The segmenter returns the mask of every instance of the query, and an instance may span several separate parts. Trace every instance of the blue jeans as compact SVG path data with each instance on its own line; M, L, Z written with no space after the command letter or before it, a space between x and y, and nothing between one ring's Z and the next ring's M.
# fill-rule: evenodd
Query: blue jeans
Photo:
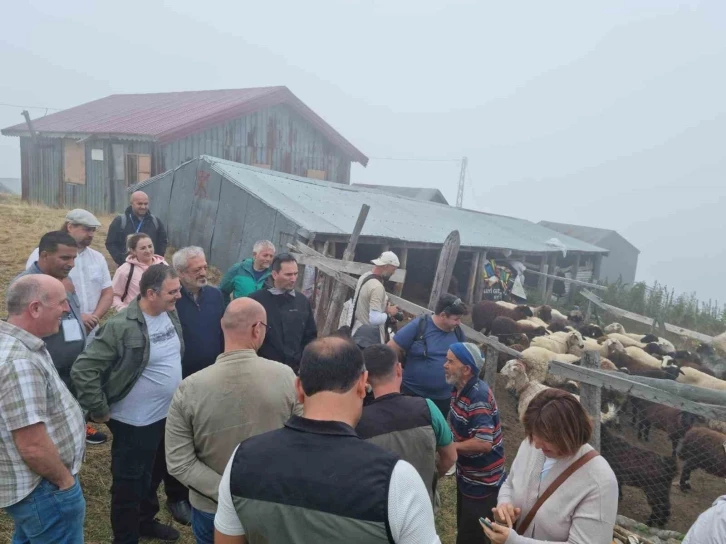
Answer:
M86 504L78 477L75 475L75 484L67 490L59 491L57 486L44 479L38 485L31 494L18 503L5 508L6 512L12 517L15 527L12 544L44 544L48 543L67 544L82 544L84 540L83 532Z
M215 514L204 512L192 507L192 528L197 544L214 544L214 522Z

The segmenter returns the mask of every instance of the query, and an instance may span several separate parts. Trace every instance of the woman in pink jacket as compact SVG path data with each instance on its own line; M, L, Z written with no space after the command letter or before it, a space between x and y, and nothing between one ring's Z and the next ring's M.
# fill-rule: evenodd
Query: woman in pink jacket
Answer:
M162 256L154 254L154 247L152 241L147 234L140 233L129 236L127 240L128 255L125 262L115 272L112 283L113 292L114 296L112 306L117 312L123 309L139 294L139 284L142 274L149 266L161 263L167 264Z

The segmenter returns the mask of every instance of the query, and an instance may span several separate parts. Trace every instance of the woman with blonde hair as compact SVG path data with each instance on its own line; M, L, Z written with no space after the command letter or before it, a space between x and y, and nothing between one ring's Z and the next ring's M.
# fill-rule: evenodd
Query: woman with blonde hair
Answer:
M153 242L147 233L138 233L127 236L127 243L128 255L125 262L116 270L112 282L113 294L114 294L112 306L117 312L123 309L139 294L139 282L144 271L150 266L161 263L168 264L162 256L154 254Z
M618 504L618 485L615 475L606 460L588 444L593 430L592 422L583 407L574 396L564 391L550 388L541 392L532 399L522 418L526 437L521 444L507 479L499 491L497 507L493 509L494 524L481 523L485 534L495 544L537 544L541 543L568 544L608 544L612 542Z

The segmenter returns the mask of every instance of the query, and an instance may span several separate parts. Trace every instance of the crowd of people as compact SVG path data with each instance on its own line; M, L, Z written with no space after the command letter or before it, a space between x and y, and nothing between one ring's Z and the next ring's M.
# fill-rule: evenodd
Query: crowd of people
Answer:
M134 192L128 209L111 223L105 246L118 267L112 280L104 256L89 247L100 222L88 210L71 210L60 230L46 233L6 292L7 320L0 322L0 504L14 520L13 543L83 543L86 502L78 479L87 444L99 444L108 439L97 425L104 424L112 434L110 523L115 544L137 543L142 536L175 542L180 532L159 520L158 488L163 481L167 507L176 523L191 525L197 544L361 542L439 543L434 520L440 479L455 472L457 487L457 543L533 544L543 542L610 544L617 511L618 486L609 464L588 445L593 424L574 396L552 388L541 393L530 403L523 420L526 435L508 473L505 469L504 435L495 398L488 384L480 378L484 362L480 347L465 340L460 325L468 306L454 295L442 294L432 315L418 316L392 335L389 325L401 312L390 302L385 286L400 264L396 254L386 250L360 278L353 295L349 320L335 334L320 339L309 299L295 288L299 269L293 254L279 253L269 240L255 243L252 256L230 268L218 288L208 284L208 263L201 247L184 247L165 262L166 232L163 223L150 212L148 195ZM693 527L702 534L723 534L722 500Z

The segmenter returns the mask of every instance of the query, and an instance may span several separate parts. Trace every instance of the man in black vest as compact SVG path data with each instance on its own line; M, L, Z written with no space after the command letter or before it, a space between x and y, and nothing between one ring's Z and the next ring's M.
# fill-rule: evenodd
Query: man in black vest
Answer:
M395 453L415 467L425 484L432 500L434 495L435 474L442 478L455 462L457 455L451 431L441 412L430 399L402 395L400 391L403 371L392 348L379 344L364 348L363 355L368 375L368 382L372 387L374 398L364 409L356 430L360 437Z
M304 416L292 416L284 428L250 438L238 446L223 474L219 490L219 502L215 520L215 541L227 544L282 544L314 544L332 542L423 544L440 543L435 528L432 508L424 485L414 467L397 456L361 439L354 429L361 416L367 376L361 352L351 341L338 337L328 337L313 341L304 351L296 386L298 397L303 404Z
M298 274L297 260L289 253L282 253L275 256L271 264L273 287L260 289L249 296L261 304L266 309L268 329L264 342L258 353L260 357L280 362L289 366L297 373L304 348L317 337L317 330L311 306L307 298L294 289Z

